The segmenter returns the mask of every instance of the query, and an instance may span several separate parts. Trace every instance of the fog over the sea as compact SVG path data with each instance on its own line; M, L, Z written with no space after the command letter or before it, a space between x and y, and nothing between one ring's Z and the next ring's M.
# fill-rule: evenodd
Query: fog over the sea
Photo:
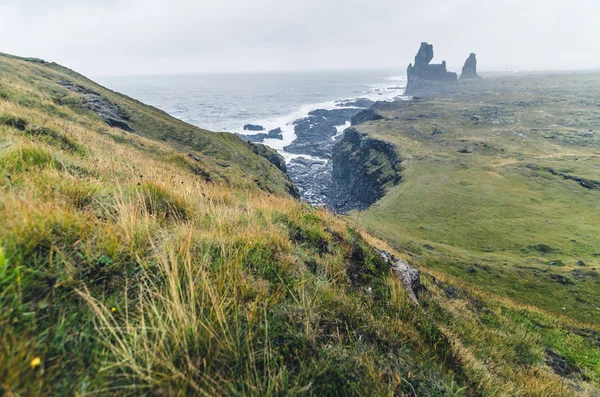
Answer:
M600 69L600 0L370 0L125 0L0 0L0 52L37 57L57 62L88 75L169 74L179 73L290 70L398 68L402 74L423 40L434 44L436 61L447 60L449 69L458 72L469 52L477 52L480 70Z

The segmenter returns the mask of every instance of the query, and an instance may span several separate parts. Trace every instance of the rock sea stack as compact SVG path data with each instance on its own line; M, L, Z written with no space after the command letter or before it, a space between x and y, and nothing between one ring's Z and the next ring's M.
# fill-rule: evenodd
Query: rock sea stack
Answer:
M475 79L480 77L477 74L477 65L476 54L472 53L471 53L465 62L464 67L463 65L462 72L460 78L461 80L466 79Z
M408 80L405 95L426 95L440 91L446 85L456 83L458 78L456 73L448 72L445 60L440 64L430 64L433 58L434 54L432 45L425 42L422 42L414 63L409 65L407 71L407 76Z

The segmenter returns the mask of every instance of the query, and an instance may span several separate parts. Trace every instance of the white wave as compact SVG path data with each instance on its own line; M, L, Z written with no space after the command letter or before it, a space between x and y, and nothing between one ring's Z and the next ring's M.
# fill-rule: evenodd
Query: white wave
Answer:
M336 129L337 133L330 139L335 140L343 134L344 130L350 127L352 122L348 121L346 123L342 125L336 126Z

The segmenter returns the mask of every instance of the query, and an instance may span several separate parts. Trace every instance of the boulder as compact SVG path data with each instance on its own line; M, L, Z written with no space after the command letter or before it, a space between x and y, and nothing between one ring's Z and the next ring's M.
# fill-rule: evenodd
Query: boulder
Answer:
M278 128L270 130L267 134L268 138L274 139L278 139L282 140L283 138L282 132L281 128L278 127Z
M480 77L477 74L477 64L476 55L473 53L471 53L465 62L464 67L463 65L462 72L460 78L461 80L466 79L475 79Z
M419 305L418 298L418 294L421 288L420 278L420 274L418 270L413 268L406 262L402 260L399 260L392 264L392 269L395 275L396 275L401 279L402 283L410 298L413 303L418 306Z

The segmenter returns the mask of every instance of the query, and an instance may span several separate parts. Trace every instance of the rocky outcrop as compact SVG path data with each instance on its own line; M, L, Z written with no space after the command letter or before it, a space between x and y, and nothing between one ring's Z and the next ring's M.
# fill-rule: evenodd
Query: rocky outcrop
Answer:
M286 163L283 157L277 153L277 151L273 149L262 144L257 143L247 142L247 143L252 149L254 153L265 158L285 174L287 171ZM291 196L296 198L300 198L300 194L297 188L291 180L287 176L287 182L286 187L288 192ZM265 188L259 179L255 179L255 181L260 188L263 189Z
M416 269L412 267L406 262L402 260L398 260L388 252L380 249L379 254L384 263L390 266L393 272L400 280L412 303L418 306L419 305L418 298L419 293L422 288L420 280L420 272Z
M262 144L248 142L255 154L257 154L265 158L272 164L279 168L282 172L286 173L287 169L284 158L278 154L276 150L270 148Z
M357 114L351 118L351 125L356 125L369 121L384 119L382 118L384 117L377 113L374 109L370 108L365 110L364 110Z
M441 91L443 87L457 82L457 77L456 73L448 72L445 60L440 64L429 64L434 57L433 46L423 41L415 59L414 65L410 64L407 70L407 76L408 80L405 95L425 95Z
M98 93L89 89L67 81L60 81L59 84L69 90L79 94L88 108L101 117L104 122L112 127L116 127L131 132L135 132L133 128L126 122L128 118L118 106L105 99Z
M460 78L461 80L466 79L475 79L480 77L477 74L477 65L476 54L472 53L471 53L465 62L464 67L463 65L462 72Z
M344 133L343 137L334 147L332 157L333 167L332 180L332 188L328 196L329 206L340 212L346 212L352 209L365 209L379 199L384 193L387 187L399 183L401 179L400 172L400 160L393 145L387 142L370 138L360 133L354 128L347 128Z
M296 138L292 143L283 149L291 153L330 158L335 141L331 138L338 134L337 126L343 125L362 110L358 108L341 108L339 109L318 109L310 112L307 117L294 121L294 127Z
M265 129L263 126L250 124L247 124L243 126L243 130L250 131L264 131Z
M262 142L266 139L278 139L282 141L283 137L281 128L277 128L272 130L267 133L249 134L248 135L242 134L235 134L240 138L245 141L252 142Z
M421 288L420 278L420 274L418 270L413 268L406 262L402 260L399 260L392 264L392 270L395 275L399 277L403 285L413 304L419 306L418 298L418 294Z

